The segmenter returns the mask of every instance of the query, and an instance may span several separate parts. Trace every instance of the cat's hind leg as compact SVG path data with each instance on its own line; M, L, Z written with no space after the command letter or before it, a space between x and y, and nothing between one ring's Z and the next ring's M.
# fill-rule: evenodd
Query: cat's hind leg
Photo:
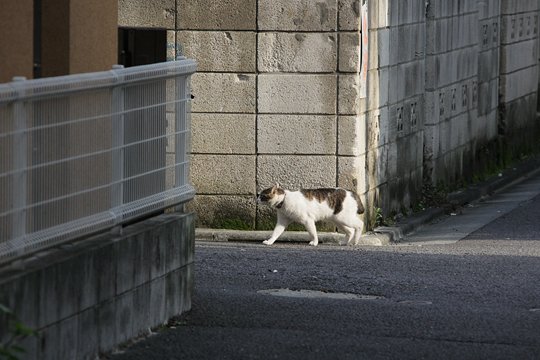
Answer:
M340 226L349 228L349 229L353 230L354 234L353 236L348 237L347 245L357 244L359 240L363 230L364 225L362 220L355 214L354 216L345 217L343 216L338 216L335 220L336 224L340 224Z
M355 229L344 225L339 223L336 223L336 225L340 231L344 233L346 237L347 244L350 244L355 232Z

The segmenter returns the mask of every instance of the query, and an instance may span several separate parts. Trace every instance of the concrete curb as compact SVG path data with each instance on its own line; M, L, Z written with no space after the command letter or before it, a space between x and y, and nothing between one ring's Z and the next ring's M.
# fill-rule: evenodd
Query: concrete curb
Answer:
M226 242L261 242L271 237L272 231L249 231L241 230L213 229L197 228L195 232L196 240L203 241ZM354 245L367 245L378 246L390 244L391 238L387 233L371 233L363 235L359 243ZM344 235L336 232L319 232L318 236L320 244L342 245L346 245ZM278 240L278 242L297 242L308 243L309 235L306 231L285 231Z
M393 226L379 227L363 235L356 245L381 246L403 241L405 235L414 231L423 225L427 224L440 217L450 208L457 208L478 200L499 191L512 184L534 175L540 171L540 154L522 161L481 183L473 185L467 188L450 193L447 197L447 203L440 207L429 208L405 218ZM195 238L199 241L230 242L261 242L271 237L272 231L256 231L197 228L195 232ZM333 245L346 245L345 235L334 232L318 232L320 244ZM295 242L308 243L309 235L304 231L285 231L277 242Z

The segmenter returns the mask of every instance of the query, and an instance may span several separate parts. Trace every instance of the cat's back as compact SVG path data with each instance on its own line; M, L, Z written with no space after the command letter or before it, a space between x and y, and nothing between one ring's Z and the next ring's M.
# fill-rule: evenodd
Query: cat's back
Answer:
M314 189L302 189L298 191L287 191L284 211L299 216L308 216L317 219L324 219L343 212L343 211L354 214L363 212L363 208L360 199L356 193L340 188L318 188Z

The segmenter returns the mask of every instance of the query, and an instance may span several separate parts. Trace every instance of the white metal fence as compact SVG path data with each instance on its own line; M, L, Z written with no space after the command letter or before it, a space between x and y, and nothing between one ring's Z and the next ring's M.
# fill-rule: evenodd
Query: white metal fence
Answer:
M196 64L192 59L127 68L116 67L110 71L34 80L22 80L0 85L0 263L36 250L81 236L114 227L128 221L190 200L195 192L188 179L190 141L190 76L195 72Z

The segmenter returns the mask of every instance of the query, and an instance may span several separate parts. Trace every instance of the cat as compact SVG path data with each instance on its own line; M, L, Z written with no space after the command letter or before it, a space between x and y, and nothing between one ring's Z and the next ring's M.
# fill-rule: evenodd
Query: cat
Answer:
M282 188L278 183L270 188L263 190L257 197L258 202L268 204L277 209L277 223L269 240L262 241L266 245L273 244L292 221L304 225L311 238L310 245L318 246L318 238L315 223L321 220L328 220L332 222L342 231L346 234L348 245L356 243L360 237L363 229L363 222L358 215L363 213L364 209L360 197L354 192L339 188L304 189L297 191L290 191Z

